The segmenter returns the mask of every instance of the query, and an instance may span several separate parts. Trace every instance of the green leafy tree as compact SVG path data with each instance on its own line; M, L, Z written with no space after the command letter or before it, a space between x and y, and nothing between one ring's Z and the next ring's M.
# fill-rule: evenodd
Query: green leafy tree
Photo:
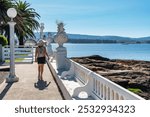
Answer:
M3 47L4 46L8 44L7 38L5 37L6 36L0 35L0 45L1 43Z

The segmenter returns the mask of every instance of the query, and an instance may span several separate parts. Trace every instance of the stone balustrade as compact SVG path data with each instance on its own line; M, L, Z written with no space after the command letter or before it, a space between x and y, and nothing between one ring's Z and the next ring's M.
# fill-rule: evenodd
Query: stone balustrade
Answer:
M100 75L92 71L77 63L72 60L68 59L66 59L67 66L68 65L70 65L70 70L63 72L61 78L64 77L66 80L68 77L68 80L72 77L80 84L79 87L74 88L74 90L72 96L73 97L78 97L81 92L86 92L88 96L94 98L92 99L109 100L144 100L141 97L131 92L115 83Z

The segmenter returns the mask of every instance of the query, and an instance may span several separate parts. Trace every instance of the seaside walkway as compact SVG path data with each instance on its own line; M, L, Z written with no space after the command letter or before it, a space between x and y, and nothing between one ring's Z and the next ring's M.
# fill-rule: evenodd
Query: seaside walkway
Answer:
M37 63L32 63L34 64L16 64L15 67L16 72L16 76L19 77L19 82L14 83L10 84L4 82L0 87L0 100L63 100L63 97L62 97L60 92L58 88L56 83L55 82L47 65L48 64L45 64L44 69L43 78L45 82L39 81L38 82L37 74L38 76L37 69Z

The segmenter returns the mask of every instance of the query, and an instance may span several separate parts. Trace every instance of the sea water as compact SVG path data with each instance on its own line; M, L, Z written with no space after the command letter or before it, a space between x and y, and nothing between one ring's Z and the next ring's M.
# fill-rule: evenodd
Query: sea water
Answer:
M63 46L67 48L67 55L69 58L72 57L80 57L85 56L98 55L112 59L128 59L139 60L143 60L150 61L150 44L77 44L67 43ZM58 46L58 44L52 44L53 51L54 49L55 51Z

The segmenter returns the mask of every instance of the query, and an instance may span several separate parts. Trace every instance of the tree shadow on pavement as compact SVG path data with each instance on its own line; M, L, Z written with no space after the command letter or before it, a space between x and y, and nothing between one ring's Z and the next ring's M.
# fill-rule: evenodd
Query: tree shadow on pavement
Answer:
M6 94L13 84L14 83L8 83L4 89L0 94L0 100L2 100Z
M34 83L34 87L40 89L38 90L43 90L48 87L51 82L46 83L48 82L43 80L38 80L38 82L36 83Z

